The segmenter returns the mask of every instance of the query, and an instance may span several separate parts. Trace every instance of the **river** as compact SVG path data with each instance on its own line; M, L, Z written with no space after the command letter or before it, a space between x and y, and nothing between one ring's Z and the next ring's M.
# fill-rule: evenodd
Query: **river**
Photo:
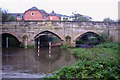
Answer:
M41 48L40 50L40 54L38 57L37 50L38 49L32 48L26 48L28 49L22 48L14 48L16 47L12 48L13 47L9 48L3 48L2 51L2 77L3 79L1 80L9 80L13 78L14 78L14 80L17 78L19 79L23 78L42 78L46 76L50 76L52 75L51 73L55 71L60 69L63 66L69 66L76 63L76 61L73 55L68 52L70 51L66 51L57 46L58 47L52 47L52 49L51 58L48 54L48 48L46 47ZM29 80L31 79L29 79L27 79ZM32 79L33 80L35 79Z

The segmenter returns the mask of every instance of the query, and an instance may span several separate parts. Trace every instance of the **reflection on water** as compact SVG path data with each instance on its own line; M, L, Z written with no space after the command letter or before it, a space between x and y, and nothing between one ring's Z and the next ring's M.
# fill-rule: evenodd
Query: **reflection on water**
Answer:
M9 49L3 48L2 53L2 66L3 74L6 74L6 72L13 72L13 73L17 72L23 74L21 73L37 74L50 73L61 68L63 66L68 66L74 64L76 61L72 55L67 51L65 51L61 49L59 48L61 47L52 47L52 50L51 57L48 56L48 48L41 48L40 50L40 54L38 57L37 50L33 48L26 49L20 48L7 48ZM2 77L6 77L9 75L5 75Z

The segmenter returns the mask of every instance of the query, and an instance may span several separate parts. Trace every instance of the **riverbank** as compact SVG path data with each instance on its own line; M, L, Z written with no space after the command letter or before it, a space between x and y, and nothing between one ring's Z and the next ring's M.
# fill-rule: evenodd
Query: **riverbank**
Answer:
M119 74L120 76L120 67L119 63L120 59L119 54L120 53L118 44L120 43L116 42L106 42L104 43L103 43L94 47L95 48L68 48L69 51L74 55L77 60L77 63L72 66L65 66L60 69L61 70L56 71L53 73L54 75L50 77L46 77L45 79L50 80L54 80L58 79L60 80L64 79L69 80L74 79L72 80L87 79L101 79L110 80L108 79L118 80L120 79Z

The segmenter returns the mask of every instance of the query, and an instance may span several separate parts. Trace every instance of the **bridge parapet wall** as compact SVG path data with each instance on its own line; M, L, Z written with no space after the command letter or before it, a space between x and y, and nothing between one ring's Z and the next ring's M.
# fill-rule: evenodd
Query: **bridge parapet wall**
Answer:
M58 22L54 21L56 22L44 21L45 22L41 21L34 22L36 21L32 22L6 22L2 25L3 29L5 27L11 28L26 27L32 28L35 27L41 27L39 28L46 27L65 27L80 28L84 28L84 29L88 28L92 28L93 30L93 28L97 29L101 29L106 28L109 26L109 28L116 28L118 24L119 23L111 23L97 22L77 22L79 21L75 22L70 21L68 22Z
M70 36L71 38L71 44L75 44L75 39L82 34L88 32L93 32L99 35L99 34L104 33L108 33L108 29L109 30L109 34L115 38L115 39L113 40L118 41L118 23L112 23L96 22L91 21L89 22L70 21L66 21L64 22L62 21L63 22L58 21L60 22L54 21L31 21L27 22L6 22L3 24L1 24L2 28L1 26L0 29L2 29L2 32L0 32L1 33L9 33L14 34L22 43L23 39L23 36L27 35L29 44L34 44L34 37L38 34L44 31L49 31L54 33L60 37L64 42L65 44L66 38L65 40L66 36Z

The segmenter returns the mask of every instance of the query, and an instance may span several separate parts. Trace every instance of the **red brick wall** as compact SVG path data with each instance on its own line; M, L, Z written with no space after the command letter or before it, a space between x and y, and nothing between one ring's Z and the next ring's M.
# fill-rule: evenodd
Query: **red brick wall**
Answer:
M26 11L24 14L24 20L42 20L42 14L38 11ZM34 15L31 14L34 13Z
M60 20L58 16L50 15L49 14L49 19L47 20L59 21Z

